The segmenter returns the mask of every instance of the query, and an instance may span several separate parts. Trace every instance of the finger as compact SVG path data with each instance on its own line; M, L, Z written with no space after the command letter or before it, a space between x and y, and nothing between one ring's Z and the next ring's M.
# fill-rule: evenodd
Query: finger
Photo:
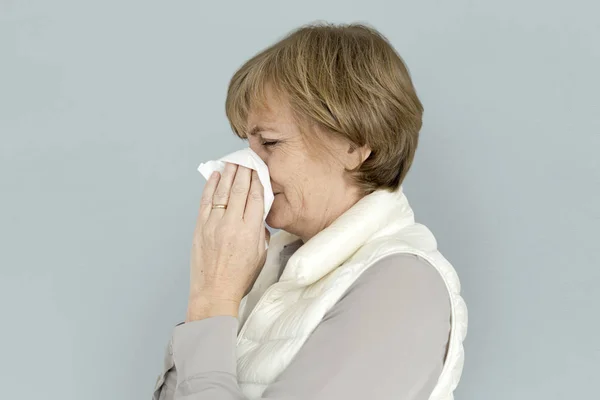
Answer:
M228 205L229 197L231 188L237 169L237 164L227 163L225 167L212 198L212 205ZM216 217L221 218L225 214L226 210L221 208L212 208L210 215L212 217Z
M265 248L265 244L267 240L268 230L264 225L264 223L259 231L259 233L258 250L260 255L264 250Z
M253 170L252 173L251 183L246 205L244 216L245 221L258 223L262 222L262 218L264 213L264 189L258 177L257 172Z
M214 171L209 178L203 190L200 203L200 207L198 217L201 221L205 222L208 218L211 212L213 197L215 191L219 182L220 178L220 174L218 171Z
M251 169L239 165L237 170L231 189L227 211L226 215L240 220L243 219L245 209L251 181Z

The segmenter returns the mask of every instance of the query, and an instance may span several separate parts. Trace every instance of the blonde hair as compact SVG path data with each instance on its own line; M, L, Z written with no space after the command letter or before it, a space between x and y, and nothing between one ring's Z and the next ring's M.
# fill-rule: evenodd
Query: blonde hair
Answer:
M247 138L247 120L249 112L255 107L266 107L265 87L269 86L286 99L300 127L316 126L326 133L345 139L355 147L368 146L371 150L369 157L354 170L349 171L355 184L366 194L378 189L396 190L403 181L412 163L418 142L418 134L422 124L423 107L416 94L407 67L387 39L375 29L363 24L342 24L316 23L300 27L247 61L233 76L229 85L226 102L226 115L234 132L241 138Z

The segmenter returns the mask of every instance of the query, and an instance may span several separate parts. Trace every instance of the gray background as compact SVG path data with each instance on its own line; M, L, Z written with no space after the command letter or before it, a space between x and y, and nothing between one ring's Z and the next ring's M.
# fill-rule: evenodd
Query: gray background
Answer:
M477 400L590 398L596 395L600 358L600 259L597 251L600 195L600 95L600 7L594 1L344 1L262 2L140 1L0 1L0 301L2 312L0 379L3 399L149 399L173 325L182 320L186 305L189 251L203 180L196 168L199 163L245 146L230 131L223 109L228 79L242 62L298 25L317 20L368 22L387 35L409 66L426 111L417 161L404 187L420 221L428 225L437 236L441 250L458 270L470 313L465 370L455 398Z

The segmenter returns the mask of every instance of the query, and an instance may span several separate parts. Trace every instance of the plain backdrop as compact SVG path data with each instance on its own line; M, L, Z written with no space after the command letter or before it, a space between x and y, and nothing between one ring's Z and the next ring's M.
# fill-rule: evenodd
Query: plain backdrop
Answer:
M191 240L204 180L196 169L200 163L246 146L231 131L223 111L228 79L243 62L296 27L314 21L369 23L386 35L407 63L425 110L419 150L404 188L419 220L435 233L441 250L459 272L470 316L463 376L455 395L458 400L533 400L594 398L600 370L600 259L599 255L600 193L600 6L594 1L511 0L507 1L205 1L79 0L0 1L0 274L2 399L111 400L150 399L173 326L185 317Z

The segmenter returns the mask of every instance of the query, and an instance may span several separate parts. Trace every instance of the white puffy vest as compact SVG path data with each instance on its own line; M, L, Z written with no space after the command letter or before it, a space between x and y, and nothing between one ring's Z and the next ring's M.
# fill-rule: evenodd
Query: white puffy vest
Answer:
M460 294L460 282L455 270L437 249L437 242L428 228L414 221L414 214L401 188L394 192L379 190L364 197L330 225L301 246L289 259L280 278L279 254L285 245L298 240L296 236L281 230L272 236L265 265L252 289L242 301L239 311L240 327L237 343L237 369L239 386L249 399L259 399L267 386L284 370L329 309L335 304L354 281L368 268L382 258L394 253L410 253L422 257L435 267L445 281L451 304L451 329L447 354L441 374L429 400L451 400L462 373L464 356L463 343L467 330L467 308Z

